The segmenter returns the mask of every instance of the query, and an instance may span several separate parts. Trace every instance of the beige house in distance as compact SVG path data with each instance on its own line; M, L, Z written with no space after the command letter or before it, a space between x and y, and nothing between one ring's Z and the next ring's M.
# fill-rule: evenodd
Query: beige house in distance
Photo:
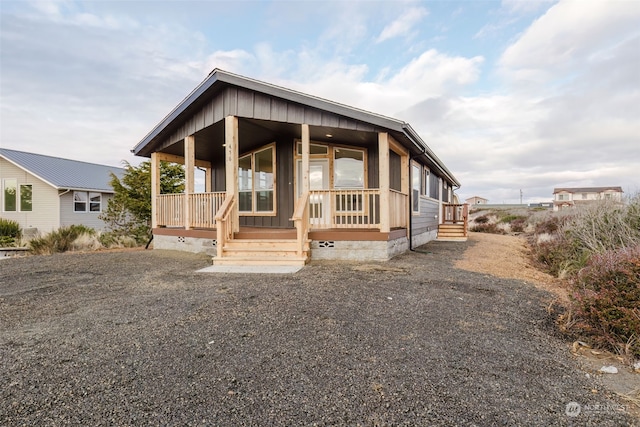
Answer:
M489 200L485 198L478 196L473 196L473 197L466 199L465 202L470 205L485 204L487 204Z
M618 202L622 201L623 189L619 186L611 187L589 187L567 188L554 188L553 195L553 210L557 211L591 203L601 200L609 200Z

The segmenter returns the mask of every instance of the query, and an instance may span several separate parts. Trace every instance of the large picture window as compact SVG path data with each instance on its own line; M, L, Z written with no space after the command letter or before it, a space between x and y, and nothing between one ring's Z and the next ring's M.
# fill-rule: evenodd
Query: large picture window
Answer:
M275 147L273 144L265 148L247 154L239 158L238 169L239 205L239 211L244 214L252 213L255 214L271 214L275 213Z
M5 179L3 183L3 194L4 198L3 205L3 210L6 212L15 212L17 209L17 179Z
M360 150L356 150L341 148L334 149L334 188L338 189L349 188L364 188L364 152Z

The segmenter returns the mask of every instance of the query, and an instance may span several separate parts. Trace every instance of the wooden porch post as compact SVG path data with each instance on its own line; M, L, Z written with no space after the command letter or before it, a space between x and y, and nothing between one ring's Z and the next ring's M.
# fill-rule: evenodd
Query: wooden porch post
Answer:
M235 116L227 116L225 119L225 168L226 192L227 196L233 195L237 200L238 194L238 159L239 155L238 138L238 118ZM239 232L239 203L236 199L232 214L233 232Z
M309 173L310 163L310 130L308 124L301 124L302 154L302 174L301 185L302 183L301 194L309 193L310 187Z
M157 152L153 152L151 155L151 166L150 164L151 172L151 209L152 213L151 224L152 229L157 228L158 224L158 197L160 194L161 187L160 186L160 162L159 157Z
M195 138L192 134L184 138L185 168L185 190L184 213L185 230L190 229L191 221L191 207L190 200L195 188L194 184L195 166Z
M210 167L206 167L205 170L205 192L208 193L212 192L212 168Z
M378 139L379 163L379 180L380 202L380 232L390 232L390 168L389 161L390 157L389 152L389 134L384 132L378 132Z

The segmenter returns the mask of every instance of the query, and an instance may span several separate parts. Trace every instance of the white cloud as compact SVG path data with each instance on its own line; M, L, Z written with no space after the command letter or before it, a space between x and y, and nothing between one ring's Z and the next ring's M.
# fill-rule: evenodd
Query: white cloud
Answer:
M517 79L533 79L543 82L556 77L557 72L568 72L581 69L590 56L602 50L608 50L612 43L619 42L621 34L638 34L640 30L640 2L630 1L607 2L603 1L592 1L584 2L572 0L563 0L553 6L542 16L533 23L516 42L507 48L500 60L500 64L507 74Z
M415 25L417 25L422 19L428 15L428 9L421 7L412 7L395 20L385 26L379 35L376 39L376 42L379 43L396 37L405 36L411 33Z

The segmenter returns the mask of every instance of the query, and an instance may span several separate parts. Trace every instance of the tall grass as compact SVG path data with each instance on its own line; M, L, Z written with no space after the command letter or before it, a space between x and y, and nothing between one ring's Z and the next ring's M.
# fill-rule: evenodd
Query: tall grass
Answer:
M57 230L40 237L36 237L28 243L32 253L37 254L46 255L55 253L64 252L78 248L73 244L79 239L85 239L96 235L96 230L82 225L70 225L72 226L62 227Z
M18 222L11 220L0 218L0 247L12 247L17 245L20 240L22 235L22 231L20 226Z

